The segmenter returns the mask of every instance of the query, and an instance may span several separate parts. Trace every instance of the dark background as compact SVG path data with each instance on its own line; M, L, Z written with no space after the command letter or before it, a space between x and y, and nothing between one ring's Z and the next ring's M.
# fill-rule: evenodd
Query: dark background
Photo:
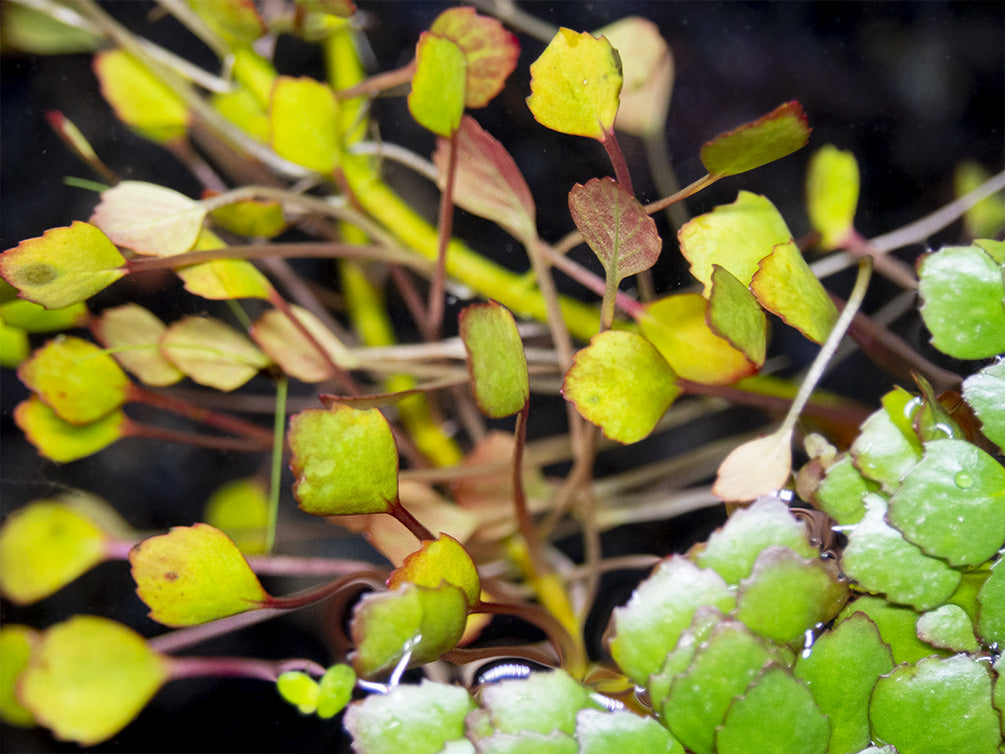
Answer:
M1002 169L1005 137L1005 4L956 2L777 3L533 2L522 6L553 24L589 31L629 14L654 19L674 50L676 79L666 139L677 174L684 184L703 174L697 154L703 141L792 99L800 100L814 129L809 148L750 174L725 180L688 202L692 215L733 200L740 187L766 194L779 208L797 237L809 229L803 208L803 175L812 150L828 142L856 153L863 179L856 225L866 237L887 232L952 200L952 171L961 160L977 159L992 172ZM133 135L115 121L97 90L88 55L44 58L8 55L2 59L2 104L0 249L91 214L95 195L62 184L66 175L90 177L44 123L44 111L60 108L80 127L106 162L124 177L155 181L196 196L199 187L167 153ZM0 476L3 513L71 485L104 495L138 528L159 528L196 520L206 495L222 481L257 471L256 461L136 440L64 467L39 458L13 425L11 410L27 393L9 370L3 372ZM95 751L330 751L342 745L339 723L300 717L265 685L250 681L188 680L169 684L131 726ZM517 160L537 199L542 237L554 241L572 227L564 199L572 183L610 172L602 147L588 140L556 134L536 124L526 110L528 67L545 45L521 34L522 57L504 95L475 117L504 143ZM26 609L3 603L3 619L43 627L78 612L106 615L131 624L149 636L158 630L132 592L126 566L112 563L100 567L57 596ZM403 65L412 58L415 39L447 3L360 1L367 15L377 72ZM314 625L325 618L319 610L257 627L223 643L200 646L197 652L330 659ZM133 28L213 68L208 51L188 44L187 37L170 18L148 25L149 2L103 3ZM428 155L433 139L412 123L402 101L383 100L374 111L383 137ZM701 516L676 520L672 527L647 527L640 550L670 552L706 535L714 522ZM833 374L831 385L869 400L889 388L889 379L867 364ZM2 751L75 751L77 746L53 741L47 733L3 727ZM319 62L311 48L286 40L279 47L283 73L320 75ZM686 270L669 252L657 269L656 286L666 291L689 283ZM643 174L639 142L622 138L642 200L658 198ZM504 239L465 235L480 248L496 247L501 262L520 269L526 264ZM139 292L121 284L96 302L104 306ZM460 218L459 234L489 233L483 223ZM934 244L963 238L958 224L931 240ZM611 584L612 604L627 597L631 583ZM901 329L919 345L925 340L916 323L904 322ZM416 201L435 208L435 196L418 183ZM876 306L890 290L879 284L869 297ZM848 293L850 277L828 281L840 293ZM201 302L178 303L185 313L200 311ZM344 556L346 539L326 545ZM908 260L923 250L919 247L899 253ZM297 520L287 495L287 517Z

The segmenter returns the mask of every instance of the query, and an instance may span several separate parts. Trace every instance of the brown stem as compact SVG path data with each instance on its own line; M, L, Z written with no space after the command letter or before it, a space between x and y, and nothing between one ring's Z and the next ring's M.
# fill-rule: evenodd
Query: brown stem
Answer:
M348 99L366 96L375 96L388 89L408 83L413 78L416 66L415 59L404 67L372 76L354 86L334 92L338 99Z
M535 605L524 603L480 602L471 608L473 613L510 615L521 619L543 631L558 654L562 667L586 667L587 659L582 649L559 621L551 613Z
M635 194L627 162L621 149L613 129L605 133L601 142L605 149L610 159L615 172L616 180L630 195L634 196Z
M399 500L394 500L387 513L395 518L401 523L420 541L433 540L437 538L403 506L401 504Z
M148 405L178 414L223 431L231 432L271 444L273 439L271 430L235 417L202 407L181 399L146 389L133 384L128 391L128 400Z
M529 409L529 402L525 402L524 406L517 415L512 473L513 481L514 503L519 530L526 544L534 572L534 578L539 578L550 570L543 554L543 545L529 510L527 503L523 479L523 458L526 442L526 432Z
M446 254L452 233L455 182L457 169L458 152L457 145L457 131L453 131L449 139L449 154L445 187L441 194L438 224L438 247L436 268L429 291L427 332L430 340L438 340L441 334L445 303Z
M210 436L167 429L141 423L127 418L123 425L123 436L138 437L168 442L172 442L223 451L250 452L261 452L271 449L272 444L271 439L266 443L252 438L237 438Z

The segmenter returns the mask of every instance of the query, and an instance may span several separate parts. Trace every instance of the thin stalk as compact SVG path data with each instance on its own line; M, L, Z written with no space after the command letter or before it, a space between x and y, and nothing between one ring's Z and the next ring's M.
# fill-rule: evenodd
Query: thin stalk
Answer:
M480 602L472 608L472 613L515 616L542 630L558 653L562 667L574 675L584 673L589 662L584 648L551 613L535 605L523 603Z
M270 445L252 438L237 438L210 436L167 429L141 423L131 419L126 419L122 426L122 436L137 437L189 445L222 451L249 452L261 452L267 449Z
M430 286L427 309L429 317L425 328L430 340L438 340L442 331L442 322L444 314L445 300L444 292L446 272L446 258L448 246L452 234L454 199L458 156L457 141L457 131L453 131L449 140L449 153L445 186L441 194L438 224L438 243L436 268Z
M401 523L420 541L434 540L437 538L403 506L398 499L391 503L391 506L387 513L395 518Z
M268 430L256 424L210 409L206 409L191 402L140 387L136 385L131 385L128 392L128 400L144 404L174 413L223 431L236 433L270 446L274 435Z
M169 675L172 680L201 677L237 677L257 679L275 683L282 674L291 671L303 671L315 676L321 676L326 672L324 667L311 660L305 659L297 659L274 661L246 657L189 656L172 658L169 664Z
M617 182L633 197L635 194L630 174L626 160L615 135L613 129L606 133L601 142L606 151L614 169Z
M285 444L286 408L286 403L288 395L288 379L285 373L280 373L276 378L276 394L273 436L272 459L270 473L270 489L268 505L268 520L266 534L265 552L271 554L274 548L276 536Z

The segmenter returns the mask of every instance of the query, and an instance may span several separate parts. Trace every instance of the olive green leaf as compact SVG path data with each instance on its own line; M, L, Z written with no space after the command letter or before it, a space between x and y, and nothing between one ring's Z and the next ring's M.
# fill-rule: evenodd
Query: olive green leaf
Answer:
M701 161L711 176L728 176L748 171L786 156L803 147L808 141L811 131L801 105L794 100L781 105L758 119L721 134L703 145L700 152Z
M508 310L494 302L467 306L459 315L460 335L466 350L468 367L476 400L483 413L492 418L502 418L522 410L529 399L529 381L523 344L513 316Z

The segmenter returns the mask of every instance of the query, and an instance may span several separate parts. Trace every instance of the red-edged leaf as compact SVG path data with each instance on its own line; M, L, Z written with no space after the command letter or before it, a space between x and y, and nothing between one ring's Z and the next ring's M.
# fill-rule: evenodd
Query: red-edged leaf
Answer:
M174 190L148 183L135 181L124 181L104 192L89 221L99 228L115 243L145 255L170 256L185 253L195 245L206 214L205 208L198 202Z
M483 107L501 91L507 78L515 68L519 51L519 45L515 36L504 28L501 22L493 18L478 15L472 7L460 7L449 9L440 14L429 29L431 33L447 38L460 48L464 56L466 72L465 106L475 108Z
M700 152L701 161L710 175L717 176L733 175L748 171L784 157L806 145L811 131L801 105L796 101L790 101L758 119L740 126L719 136L704 144Z

